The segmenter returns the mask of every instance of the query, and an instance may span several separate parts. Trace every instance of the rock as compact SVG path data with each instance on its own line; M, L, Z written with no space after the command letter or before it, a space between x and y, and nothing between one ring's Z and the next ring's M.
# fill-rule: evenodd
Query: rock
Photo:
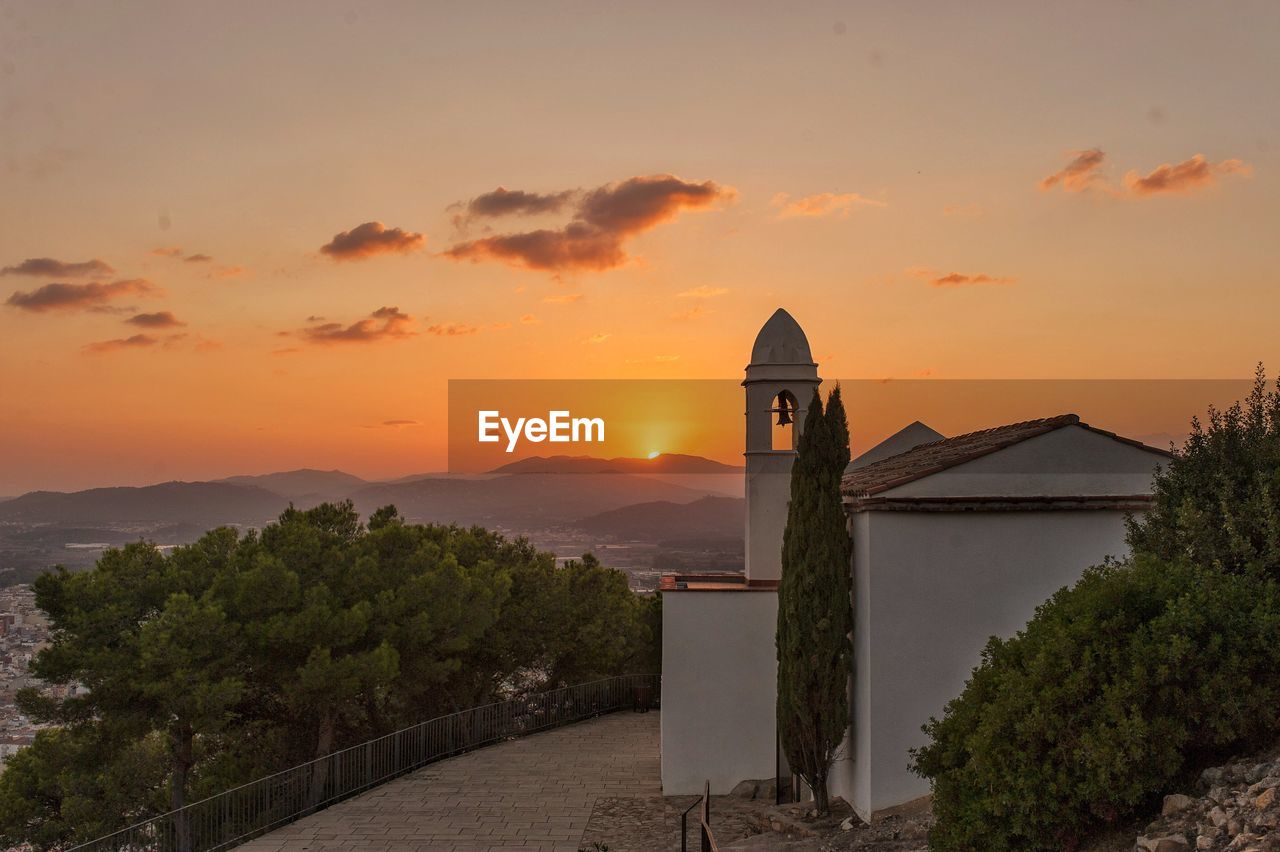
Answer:
M1270 787L1255 798L1253 806L1259 810L1263 810L1269 807L1276 799L1277 791L1276 787Z
M850 831L853 827L853 822L854 822L852 817L846 817L840 824L839 828L843 831Z
M1188 808L1194 801L1191 796L1183 794L1171 794L1164 797L1162 809L1162 816L1170 816L1178 813Z
M1197 837L1196 844L1196 850L1206 850L1211 849L1214 843L1214 839L1211 835L1202 834Z
M733 787L730 793L731 796L744 799L752 799L756 797L757 789L757 782L749 780L743 780Z
M1200 783L1203 787L1208 788L1218 785L1223 779L1224 771L1222 767L1211 767L1203 771L1200 776Z
M770 779L758 783L755 795L756 799L766 800L771 802L776 800L777 796L777 784L776 779Z
M1191 848L1185 836L1180 834L1154 838L1147 838L1143 837L1138 839L1138 847L1149 852L1186 852Z

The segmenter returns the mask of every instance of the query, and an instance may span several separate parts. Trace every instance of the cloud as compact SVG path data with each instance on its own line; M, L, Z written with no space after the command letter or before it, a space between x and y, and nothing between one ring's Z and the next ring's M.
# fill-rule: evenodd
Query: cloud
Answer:
M209 272L206 277L211 278L228 279L242 277L249 274L249 270L243 266L236 265L234 266L224 266L218 267Z
M312 344L325 345L352 343L370 343L382 340L404 338L416 334L412 329L414 321L411 316L402 312L396 307L381 307L367 317L347 326L334 322L328 322L303 328L298 332L301 337Z
M175 258L183 255L183 248L180 246L169 246L167 247L158 247L151 250L150 253L155 256Z
M419 250L425 246L426 239L424 235L395 228L387 228L381 221L370 221L362 224L351 230L337 233L331 241L320 247L320 252L340 261L362 259L381 254L405 254Z
M140 313L124 321L127 323L146 328L168 328L185 326L186 323L179 321L170 310L151 313Z
M583 294L579 293L563 294L550 295L543 297L542 302L550 304L570 304L578 302L583 298Z
M599 344L603 343L612 337L611 333L596 333L582 340L582 342L586 344Z
M1162 194L1183 194L1214 184L1220 176L1233 175L1247 177L1252 175L1252 167L1237 159L1228 159L1215 164L1209 161L1201 154L1196 154L1189 159L1175 165L1164 163L1145 176L1130 170L1124 178L1124 186L1132 195L1143 196Z
M51 258L30 258L17 265L7 266L0 270L0 275L19 275L45 277L81 277L113 274L115 269L99 258L81 262L64 262Z
M55 283L46 284L30 292L15 291L5 303L9 306L37 313L60 311L88 310L97 311L110 310L108 302L121 296L157 294L159 290L146 279L127 279L108 283L92 282L83 284Z
M952 272L948 274L929 278L928 283L936 287L955 287L994 284L1014 284L1015 279L1007 277L997 277L981 273L971 275Z
M430 326L425 329L427 333L439 336L464 336L474 334L480 330L477 327L469 325L457 323L449 323L445 324L437 324Z
M411 419L394 419L384 421L380 424L382 427L399 428L403 427L420 426L421 422Z
M777 218L782 219L800 217L818 217L838 214L842 217L847 217L854 205L887 207L885 202L867 198L857 193L834 193L828 192L801 198L791 201L787 193L777 193L770 202L773 206L781 208Z
M705 308L700 304L688 310L671 315L673 320L688 321L700 320L715 313L715 311Z
M1060 185L1064 192L1072 193L1083 191L1101 179L1100 168L1105 158L1104 152L1098 148L1070 152L1072 159L1060 170L1042 179L1039 183L1039 188L1043 191L1049 191Z
M692 289L675 294L677 298L710 298L724 295L730 292L728 288L703 285Z
M630 364L659 364L672 363L678 361L680 357L679 355L664 355L660 354L651 356L644 358L626 359L625 363Z
M463 204L459 203L466 211L466 219L483 217L494 218L510 215L535 215L560 212L577 192L573 190L542 194L508 189L500 186L494 191L482 194Z
M210 262L214 259L206 254L197 253L186 256L183 262L190 263L201 263Z
M735 197L735 191L708 180L698 184L667 174L631 178L604 185L577 195L572 219L561 228L517 232L457 243L444 253L453 260L495 260L528 269L558 272L572 270L602 271L618 267L629 260L624 245L628 239L673 219L683 210L700 210Z
M128 349L149 348L160 342L154 337L144 334L136 334L127 338L121 338L90 343L83 347L84 354L98 355Z
M520 323L528 325L539 324L540 320L535 314L526 314L520 317Z

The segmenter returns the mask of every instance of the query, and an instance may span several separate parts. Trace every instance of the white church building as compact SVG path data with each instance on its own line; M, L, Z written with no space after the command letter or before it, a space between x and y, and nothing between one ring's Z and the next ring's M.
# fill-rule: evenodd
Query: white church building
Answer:
M830 788L867 821L930 793L927 781L909 772L910 750L927 742L920 727L960 693L990 635L1010 636L1025 624L1040 603L1106 557L1126 553L1124 517L1150 503L1153 474L1170 454L1090 426L1071 413L947 438L917 421L853 461L841 485L853 547L854 670L850 682L851 726L831 774ZM785 772L776 736L776 625L778 584L795 437L820 376L804 332L781 308L759 330L746 371L746 574L664 576L661 780L665 795L699 793L708 778L714 793L726 793L742 780L774 779ZM851 429L856 430L858 412L850 407Z

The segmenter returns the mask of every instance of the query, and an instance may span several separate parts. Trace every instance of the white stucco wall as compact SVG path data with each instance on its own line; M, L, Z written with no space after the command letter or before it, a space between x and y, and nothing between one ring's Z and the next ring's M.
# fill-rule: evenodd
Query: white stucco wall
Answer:
M790 493L790 475L796 454L789 452L746 453L745 497L746 501L745 553L745 574L751 580L778 580L781 575L781 555L783 536L786 526Z
M969 496L1115 496L1149 494L1155 467L1167 459L1162 455L1077 426L1067 426L1030 439L955 467L883 492L880 497Z
M741 780L773 778L776 768L776 590L698 591L665 591L663 598L663 669L661 725L661 770L664 795L700 794L705 780L710 780L712 793L725 794Z
M866 512L855 516L855 610L854 745L852 762L833 776L833 792L846 798L863 818L929 793L928 781L909 773L909 750L928 741L919 728L931 717L941 715L948 700L960 694L990 635L1011 636L1032 616L1036 607L1063 586L1073 584L1086 567L1125 553L1123 512L1097 509L1091 511L930 512Z

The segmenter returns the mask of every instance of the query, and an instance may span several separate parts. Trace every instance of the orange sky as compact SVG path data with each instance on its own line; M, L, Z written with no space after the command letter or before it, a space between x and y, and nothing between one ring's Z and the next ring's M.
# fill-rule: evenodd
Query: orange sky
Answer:
M89 3L0 1L0 493L201 478L313 465L384 477L444 468L446 381L451 378L740 378L756 328L781 304L805 326L827 378L1219 378L1248 376L1259 360L1280 368L1274 317L1280 313L1273 231L1280 218L1277 5L1271 2L1195 3L755 4Z

